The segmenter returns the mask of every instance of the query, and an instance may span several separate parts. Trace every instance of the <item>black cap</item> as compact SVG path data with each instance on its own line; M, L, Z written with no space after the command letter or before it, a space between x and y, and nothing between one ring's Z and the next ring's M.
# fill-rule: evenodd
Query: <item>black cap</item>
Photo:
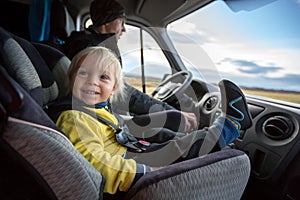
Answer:
M91 19L93 23L94 26L99 26L112 21L118 18L125 18L125 13L124 9L119 3L114 0L95 0L91 2L90 7L90 11Z

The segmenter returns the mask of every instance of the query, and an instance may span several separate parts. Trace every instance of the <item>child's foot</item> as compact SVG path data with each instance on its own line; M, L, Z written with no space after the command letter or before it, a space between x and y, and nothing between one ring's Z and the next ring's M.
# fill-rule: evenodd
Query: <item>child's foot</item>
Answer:
M234 122L238 125L238 129L240 130L240 129L244 130L248 128L252 125L252 118L250 113L248 109L247 103L244 95L240 88L230 81L228 80L223 80L219 82L219 86L221 90L221 95L222 101L221 99L222 111L227 114L225 115L228 117Z

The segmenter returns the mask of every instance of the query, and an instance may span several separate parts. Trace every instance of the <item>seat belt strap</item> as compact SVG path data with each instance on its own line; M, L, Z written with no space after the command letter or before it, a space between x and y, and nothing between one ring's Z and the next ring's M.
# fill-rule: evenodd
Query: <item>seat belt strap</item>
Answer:
M106 119L96 114L85 108L77 106L76 106L73 108L84 112L94 117L100 122L108 126L112 127L115 131L115 137L118 143L128 148L129 150L140 153L146 150L146 147L150 146L150 143L142 140L137 140L136 138L125 131L117 125Z

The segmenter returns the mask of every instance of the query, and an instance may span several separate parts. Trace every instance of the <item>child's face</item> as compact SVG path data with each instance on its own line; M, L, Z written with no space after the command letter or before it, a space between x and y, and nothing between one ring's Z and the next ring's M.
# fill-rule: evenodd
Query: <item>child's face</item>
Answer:
M114 90L115 82L115 77L112 73L103 71L102 66L95 66L94 59L85 59L79 68L76 75L73 87L73 95L78 99L88 105L93 105L102 102L107 101L109 97L113 94Z

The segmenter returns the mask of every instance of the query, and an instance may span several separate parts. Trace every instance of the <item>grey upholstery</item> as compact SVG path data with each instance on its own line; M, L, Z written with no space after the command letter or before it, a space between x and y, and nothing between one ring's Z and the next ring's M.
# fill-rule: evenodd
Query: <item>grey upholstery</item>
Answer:
M37 185L44 189L44 193L48 193L47 198L52 199L67 199L71 200L78 199L102 199L104 185L105 181L99 172L78 152L64 135L58 130L51 128L56 126L44 112L41 107L4 71L1 65L1 95L0 99L1 107L6 108L6 113L9 117L1 133L1 154L15 160L19 167L26 168L26 171L37 180ZM22 185L22 179L27 178L24 176L18 176L16 182L12 183L13 188L18 194L19 187L23 187L27 188L27 184ZM14 193L9 194L4 192L7 186L1 183L1 189L4 188L3 195L1 191L1 197L5 199L17 199ZM30 190L24 193L21 199L38 199L34 194L30 194ZM1 180L7 171L2 168L6 165L2 162L1 169ZM14 180L13 175L15 174L10 174L9 179Z
M18 122L13 119L9 119L6 130L3 134L3 139L27 161L31 164L40 175L44 179L58 199L68 199L72 200L77 199L99 199L102 194L104 183L101 175L87 161L79 152L75 150L72 144L65 138L63 138L61 134L58 134L52 130L48 130L44 128L37 128L32 125L25 122Z
M146 200L162 199L169 200L201 199L205 200L212 199L236 200L240 199L248 181L250 173L250 162L248 156L244 153L238 150L228 149L206 155L207 156L174 164L165 168L152 172L141 178L131 190L130 190L125 199L137 200L141 199Z
M0 56L1 64L5 67L7 71L40 105L45 105L49 103L65 96L68 94L68 83L65 77L70 63L70 60L61 52L47 45L39 44L34 45L28 41L12 34L0 27L0 34L1 38L0 43Z
M10 117L1 138L7 147L3 148L0 154L11 159L19 158L16 160L17 166L26 166L27 176L22 175L14 185L18 191L17 186L27 188L28 176L31 176L39 180L37 185L42 185L45 191L56 199L102 199L102 193L105 181L99 172L78 152L64 135L59 130L42 109L42 107L68 94L68 83L65 77L70 63L69 59L57 50L46 45L37 43L33 44L8 32L0 27L0 33L1 37L0 44L0 61L6 72L22 87L18 86L22 96L22 106L17 109L13 112L9 112ZM5 101L11 99L7 93L8 88L1 88L1 100ZM28 192L20 192L31 200L30 189L36 186L29 187ZM13 192L5 195L15 198ZM17 183L22 183L22 178L26 179L23 185ZM2 82L1 86L6 86ZM13 152L9 154L6 152Z
M55 97L54 98L60 99L68 95L69 93L69 86L68 79L66 79L67 73L68 68L70 64L70 61L63 53L56 49L44 44L38 43L34 43L35 48L36 48L50 69L52 73L49 75L53 75L54 80L57 85L58 92L58 96ZM47 93L46 101L52 98L53 98L51 94L52 93Z

